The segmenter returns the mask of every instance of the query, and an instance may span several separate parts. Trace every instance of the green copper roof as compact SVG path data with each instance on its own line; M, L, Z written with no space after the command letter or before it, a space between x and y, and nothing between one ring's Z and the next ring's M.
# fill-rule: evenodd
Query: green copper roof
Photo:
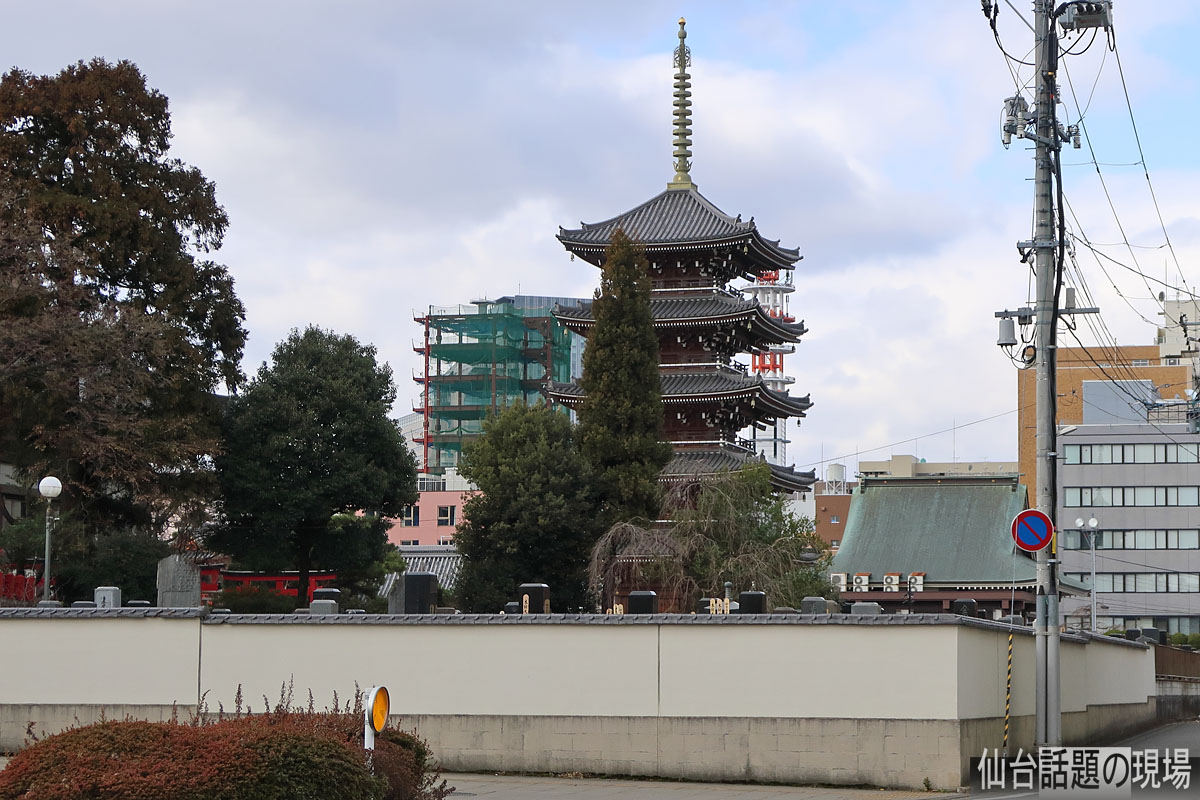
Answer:
M833 561L832 572L871 573L873 582L889 572L903 573L926 572L925 583L972 585L976 584L1029 583L1035 579L1035 562L1023 553L1015 554L1010 529L1012 518L1025 507L1025 490L1016 475L971 477L863 478L854 495L839 551Z

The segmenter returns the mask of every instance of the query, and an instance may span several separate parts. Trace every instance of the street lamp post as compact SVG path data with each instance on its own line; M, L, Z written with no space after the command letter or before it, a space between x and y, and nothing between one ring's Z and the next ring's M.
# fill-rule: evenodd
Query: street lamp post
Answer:
M1097 608L1096 589L1096 559L1095 538L1098 521L1095 517L1090 517L1086 523L1088 539L1091 552L1091 571L1090 594L1091 605L1090 616L1090 626L1093 633L1098 633L1096 621ZM1077 518L1075 522L1081 533L1085 532L1085 521L1081 518Z
M62 486L60 480L52 476L46 476L38 484L39 493L47 501L45 525L45 553L43 573L43 601L50 601L50 579L51 545L52 505L53 500L61 494Z

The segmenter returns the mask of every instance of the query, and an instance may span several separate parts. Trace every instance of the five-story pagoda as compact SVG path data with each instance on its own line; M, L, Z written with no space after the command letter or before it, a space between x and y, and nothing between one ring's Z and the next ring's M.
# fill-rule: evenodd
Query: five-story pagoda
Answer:
M772 315L755 299L749 299L730 289L730 282L793 269L801 254L762 237L754 222L728 216L700 194L691 179L690 58L684 19L679 19L679 46L675 51L674 116L675 174L663 193L616 217L572 230L560 229L558 238L570 253L601 267L613 232L619 229L643 247L650 266L653 291L651 309L660 350L660 386L665 416L663 428L675 454L661 475L664 482L690 482L759 460L750 442L739 439L738 432L746 427L767 425L791 417L803 417L811 404L809 397L794 398L769 386L760 374L751 375L732 358L738 354L762 354L797 341L806 330L802 322L790 322ZM772 464L772 484L781 491L804 491L814 482L815 475ZM556 307L553 313L561 324L586 336L594 323L589 304L578 307ZM584 397L577 384L549 382L546 389L551 400L575 407Z

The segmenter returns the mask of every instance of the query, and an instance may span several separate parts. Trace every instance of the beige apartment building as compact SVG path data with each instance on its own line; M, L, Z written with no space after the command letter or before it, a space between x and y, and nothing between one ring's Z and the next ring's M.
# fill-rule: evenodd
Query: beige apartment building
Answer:
M928 462L911 455L894 455L887 461L859 461L859 474L864 477L895 477L900 478L930 476L988 475L1010 475L1016 473L1018 465L1014 462L969 461L941 462Z
M1195 338L1200 337L1200 305L1196 301L1166 300L1163 304L1164 324L1157 330L1154 344L1110 347L1059 348L1057 370L1058 426L1080 425L1084 422L1083 384L1087 381L1144 381L1153 386L1153 393L1163 400L1185 401L1194 381ZM1023 484L1032 492L1036 484L1036 427L1035 404L1036 374L1031 368L1018 371L1018 461Z

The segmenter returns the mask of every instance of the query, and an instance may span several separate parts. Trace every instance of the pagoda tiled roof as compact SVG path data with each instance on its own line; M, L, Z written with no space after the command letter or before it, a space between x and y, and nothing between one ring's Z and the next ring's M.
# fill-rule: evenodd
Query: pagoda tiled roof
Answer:
M781 247L778 241L765 239L759 232L753 218L746 221L725 214L693 187L666 190L631 210L604 221L590 224L584 222L579 229L560 229L557 237L567 249L590 261L607 247L614 231L619 228L628 236L643 246L648 252L682 250L692 247L744 243L754 249L757 259L765 262L764 268L789 269L801 258L799 250Z
M721 293L704 292L688 296L653 297L649 300L654 327L670 327L692 324L714 324L730 320L752 318L771 339L782 342L795 342L808 331L803 322L791 323L771 317L757 300ZM577 327L589 327L595 322L591 301L572 306L556 305L551 314L567 325L574 323Z
M731 368L694 370L665 371L660 374L660 392L664 404L680 403L704 399L734 399L753 397L761 401L771 417L803 417L812 404L809 396L793 397L786 393L769 388L761 375L750 375ZM547 383L547 393L556 401L569 404L581 401L585 395L578 383L551 382Z
M717 449L677 451L661 472L662 481L674 483L694 481L737 470L749 465L764 462L761 457L740 448L730 447ZM790 491L802 491L808 489L816 480L815 471L799 472L792 466L770 464L772 484L778 488Z

